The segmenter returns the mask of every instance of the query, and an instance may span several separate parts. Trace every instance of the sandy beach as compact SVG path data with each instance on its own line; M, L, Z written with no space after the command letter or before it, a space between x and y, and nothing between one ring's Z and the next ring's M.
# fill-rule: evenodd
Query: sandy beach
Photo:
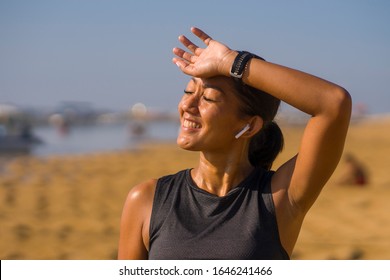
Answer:
M23 156L15 158L0 167L0 259L116 259L120 217L125 198L132 186L149 178L155 178L194 166L199 154L181 150L173 143L149 143L135 150L85 155L53 156L43 158ZM343 169L342 161L307 216L302 228L292 259L390 259L390 119L371 119L351 124L344 152L354 154L366 167L369 173L369 183L365 186L341 186L336 183ZM297 151L303 127L282 125L286 143L284 151L277 159L273 168L277 168L283 162L294 155Z

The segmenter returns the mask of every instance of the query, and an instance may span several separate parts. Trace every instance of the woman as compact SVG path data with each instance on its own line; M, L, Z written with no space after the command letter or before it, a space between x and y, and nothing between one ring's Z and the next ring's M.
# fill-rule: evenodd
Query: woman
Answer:
M198 47L183 35L178 40L188 49L173 48L176 57L172 59L181 71L191 77L178 107L182 127L176 141L182 149L201 152L197 167L155 180L150 180L134 187L127 197L122 216L118 258L126 259L289 259L299 234L303 219L336 167L342 153L351 113L351 98L346 90L336 85L305 73L267 62L257 56L244 52L237 52L214 40L198 28L191 28L192 32L204 42L205 48ZM273 120L281 100L312 116L306 126L298 153L275 171L269 171L273 161L282 148L283 142L282 134Z

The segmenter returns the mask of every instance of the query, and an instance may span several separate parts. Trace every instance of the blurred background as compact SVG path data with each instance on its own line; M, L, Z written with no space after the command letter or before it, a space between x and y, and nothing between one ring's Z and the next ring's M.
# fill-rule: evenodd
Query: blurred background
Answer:
M270 61L308 72L343 86L351 93L354 103L350 134L345 150L364 166L366 179L363 187L340 187L341 178L350 164L341 163L323 196L317 204L303 229L294 258L390 258L390 219L378 214L388 207L384 199L389 198L390 178L386 171L390 157L390 97L388 83L390 76L390 3L386 1L286 1L204 1L200 1L50 0L0 0L0 259L115 259L121 209L127 193L132 186L144 180L193 166L198 156L177 149L174 143L179 126L176 107L188 79L172 62L172 48L178 45L177 36L183 34L190 35L190 26L200 27L212 37L235 49L252 51ZM295 154L306 116L283 103L277 119L285 130L287 146L274 167ZM336 242L327 235L334 236L335 227L343 233ZM344 222L334 225L340 213L347 213ZM366 217L370 224L363 224L362 217ZM324 211L330 207L338 212ZM360 235L353 235L360 228Z

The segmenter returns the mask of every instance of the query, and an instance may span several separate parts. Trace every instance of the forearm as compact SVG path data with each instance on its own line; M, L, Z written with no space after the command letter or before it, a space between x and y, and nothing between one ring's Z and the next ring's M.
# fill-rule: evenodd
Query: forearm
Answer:
M247 66L243 76L243 82L253 87L257 88L266 92L302 111L313 116L317 116L321 114L338 114L344 105L345 99L349 99L348 93L342 88L330 82L306 73L279 65L257 59L251 59ZM232 59L236 55L231 55L224 71L229 71L233 61Z

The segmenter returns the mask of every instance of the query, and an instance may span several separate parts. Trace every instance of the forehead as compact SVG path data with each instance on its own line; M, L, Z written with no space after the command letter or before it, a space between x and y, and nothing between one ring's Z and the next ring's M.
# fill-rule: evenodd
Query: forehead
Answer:
M206 78L202 78L192 77L189 83L193 83L197 86L205 88L213 88L223 92L226 93L233 91L234 87L234 84L232 80L228 77L220 76L215 76L217 77Z

